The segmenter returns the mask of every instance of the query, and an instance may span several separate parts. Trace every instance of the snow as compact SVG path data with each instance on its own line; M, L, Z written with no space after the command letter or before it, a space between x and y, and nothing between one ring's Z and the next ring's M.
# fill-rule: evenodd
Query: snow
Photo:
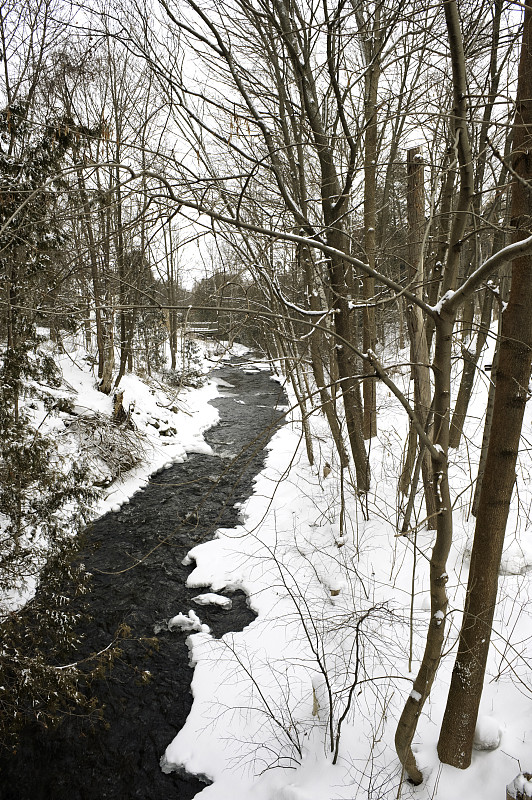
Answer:
M124 392L123 404L125 409L130 409L139 447L140 459L138 465L114 478L104 459L93 458L91 464L92 481L105 486L100 499L92 510L92 516L100 516L110 511L118 511L137 491L141 491L148 483L150 476L185 460L189 453L212 453L202 434L218 421L218 413L210 401L219 395L215 380L207 380L201 388L185 388L178 390L156 379L143 379L134 374L125 374L119 386ZM35 401L27 411L33 416L33 424L44 435L53 435L60 455L67 460L76 456L78 445L70 430L72 423L78 420L96 420L99 414L108 419L112 416L113 398L98 391L96 378L92 368L93 362L82 345L71 339L65 339L62 350L53 349L54 359L62 374L62 386L58 389L46 388L50 396L70 399L73 413L60 412L56 415L49 414L42 401ZM27 580L19 591L6 592L0 599L0 613L18 610L34 595L37 584L37 577ZM203 348L200 367L207 376L221 360L227 360L233 353L243 355L248 349L238 344L232 350L227 346L222 356L210 357L206 343L198 343Z
M529 773L524 774L520 773L511 783L507 788L509 796L513 798L519 797L523 800L532 797L532 781Z
M497 720L490 716L486 715L480 715L477 721L474 738L474 748L477 750L493 750L497 748L501 742L502 732L501 728Z
M393 742L397 721L408 696L419 703L422 695L411 688L422 656L430 603L427 560L435 535L422 524L423 508L416 522L416 571L412 536L397 536L397 483L408 422L393 395L379 385L379 433L370 446L373 486L364 508L353 493L349 469L344 473L345 515L340 521L341 496L338 464L323 417L317 412L309 417L316 449L314 468L307 461L294 397L286 408L286 424L272 437L263 471L256 477L253 494L240 508L240 524L234 529L219 528L213 540L192 547L184 563L195 565L186 584L206 591L191 600L197 606L232 602L220 593L242 588L257 618L242 631L215 639L194 610L177 610L172 618L156 624L160 630L185 631L194 673L191 689L195 700L185 725L160 756L164 773L183 768L213 782L196 796L208 800L391 800L399 797L410 800L501 800L508 785L531 794L532 781L517 773L530 768L532 733L532 600L531 473L529 453L524 449L519 458L519 491L512 505L502 563L494 629L471 766L461 771L438 762L437 742L451 676L464 597L474 523L469 509L489 379L480 369L462 447L449 455L455 539L445 573L450 599L446 616L438 610L434 618L448 627L444 656L428 701L423 708L412 748L425 779L418 788L403 781ZM214 375L201 389L181 391L177 396L161 385L129 375L123 381L125 408L134 404L133 419L144 440L144 461L107 487L96 511L101 514L119 507L146 484L150 474L186 459L188 452L210 452L202 434L218 419L210 400L217 396L217 386L232 389ZM79 349L61 357L61 366L78 413L110 415L112 400L98 392ZM334 765L328 723L332 713L334 734L342 721L337 761ZM68 439L64 425L50 417L43 425L56 425L58 442L67 451ZM413 589L412 666L409 672L410 604ZM407 394L409 374L395 377ZM528 408L524 431L530 431L532 413ZM247 369L268 369L263 362ZM409 360L400 353L397 364ZM359 682L351 694L355 673Z
M217 640L203 633L192 634L188 640L195 671L192 686L194 704L184 727L168 745L161 761L164 772L184 768L213 782L196 796L208 800L307 800L380 798L500 800L521 765L529 765L532 730L532 690L528 667L531 651L530 570L532 551L527 519L512 510L493 640L471 767L463 771L439 763L436 747L454 660L456 638L465 592L469 549L474 523L469 514L471 453L478 451L488 381L479 376L463 450L451 453L450 475L453 494L455 538L448 566L449 611L434 614L439 624L451 625L448 645L429 699L424 707L412 748L426 781L418 788L403 782L394 747L395 726L408 695L419 702L422 695L410 689L423 651L430 601L427 567L419 554L429 555L434 533L419 525L417 535L418 563L414 584L414 643L412 673L408 672L408 619L412 581L412 541L395 535L396 482L407 423L399 413L395 399L380 386L380 436L372 441L371 457L374 482L368 518L350 495L343 527L340 531L338 465L321 416L310 416L317 451L314 469L306 462L299 421L294 411L287 413L287 424L272 438L264 470L257 476L252 497L242 507L240 527L218 530L215 539L192 548L187 560L195 566L187 582L190 587L210 587L216 592L242 587L257 618L241 632L228 634ZM354 702L342 725L337 764L333 764L327 725L332 711L335 726L344 710L355 669L354 645L356 625L363 618L362 679L354 694ZM531 507L526 459L521 460L526 482L520 485L520 508ZM323 465L333 466L326 481L323 477ZM504 730L504 747L498 747Z
M454 291L450 290L443 295L437 303L432 309L435 313L440 314L444 303L452 298L454 294Z
M231 599L215 593L210 592L198 595L192 598L192 601L198 605L217 605L225 609L229 609L232 607L232 603Z
M153 384L133 374L126 374L121 381L120 390L124 391L123 407L134 406L132 417L136 428L143 438L146 456L139 466L127 472L107 489L96 510L98 516L120 505L146 484L150 476L186 459L188 453L212 453L202 434L218 420L218 412L210 403L218 394L215 382L209 381L199 389L184 389L177 393L169 387L165 390L161 385ZM110 415L113 399L98 391L92 376L78 367L75 352L69 354L73 359L66 357L59 363L65 379L73 386L79 387L78 394L83 397L84 406ZM169 428L176 432L171 435L164 435Z
M188 614L179 613L170 619L167 624L168 631L178 630L183 631L196 631L207 634L211 632L208 625L203 624L198 616L193 610L189 610Z

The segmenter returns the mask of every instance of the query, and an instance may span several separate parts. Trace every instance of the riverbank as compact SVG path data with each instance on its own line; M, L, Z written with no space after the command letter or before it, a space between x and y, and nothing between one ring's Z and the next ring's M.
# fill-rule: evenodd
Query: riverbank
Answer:
M43 730L36 723L25 731L18 752L3 765L1 800L96 800L102 798L192 798L204 785L198 779L175 772L165 775L158 765L163 751L185 722L191 703L189 688L192 672L184 633L176 626L170 630L167 621L194 608L215 636L241 628L253 619L243 592L229 592L233 607L195 606L192 598L199 593L184 586L191 569L181 564L190 547L211 537L216 529L238 524L238 507L251 494L254 478L264 462L264 447L282 417L277 408L285 402L280 386L270 378L267 365L243 369L241 364L221 365L212 375L219 396L212 402L221 418L206 434L206 452L192 454L158 474L118 510L108 512L89 527L83 560L92 577L92 590L86 599L84 611L90 615L91 623L84 623L83 648L75 657L103 648L119 627L128 626L121 653L107 678L91 687L104 708L104 725L73 715L54 731Z

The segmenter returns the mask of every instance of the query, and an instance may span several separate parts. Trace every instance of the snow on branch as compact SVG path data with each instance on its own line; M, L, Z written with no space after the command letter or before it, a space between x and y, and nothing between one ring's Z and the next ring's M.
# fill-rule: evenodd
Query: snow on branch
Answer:
M489 258L454 292L447 292L434 309L437 313L446 312L454 312L470 296L497 270L503 265L512 261L519 257L532 254L532 234L526 238L510 244L500 250Z

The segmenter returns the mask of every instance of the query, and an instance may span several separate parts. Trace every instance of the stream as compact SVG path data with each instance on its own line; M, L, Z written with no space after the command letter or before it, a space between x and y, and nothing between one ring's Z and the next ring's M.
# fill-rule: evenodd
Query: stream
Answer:
M287 401L278 383L271 380L269 370L246 366L244 359L233 359L212 373L221 395L212 402L220 412L220 422L205 434L214 455L190 454L186 461L158 474L119 511L99 518L88 528L82 559L92 576L91 591L83 600L90 617L83 622L83 649L87 652L99 651L111 641L118 627L124 623L131 630L109 674L92 688L104 708L104 722L92 722L83 715L68 715L57 729L46 730L36 724L26 726L17 753L0 765L0 800L132 800L189 800L206 786L195 776L160 771L159 761L169 743L185 723L192 701L190 686L192 675L184 632L158 629L175 614L194 608L215 637L242 629L254 618L242 592L231 592L232 608L227 610L217 606L195 606L190 599L202 590L186 588L186 579L192 568L181 564L190 547L211 537L217 528L238 525L238 510L233 507L252 493L253 479L263 466L265 447L283 416L278 408Z

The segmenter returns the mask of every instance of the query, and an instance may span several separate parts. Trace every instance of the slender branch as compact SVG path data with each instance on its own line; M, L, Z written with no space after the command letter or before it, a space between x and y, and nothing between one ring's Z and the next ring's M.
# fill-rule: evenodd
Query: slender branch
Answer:
M532 234L525 239L509 244L490 257L454 292L450 292L440 305L441 310L451 313L455 312L492 274L506 264L521 256L532 254Z

